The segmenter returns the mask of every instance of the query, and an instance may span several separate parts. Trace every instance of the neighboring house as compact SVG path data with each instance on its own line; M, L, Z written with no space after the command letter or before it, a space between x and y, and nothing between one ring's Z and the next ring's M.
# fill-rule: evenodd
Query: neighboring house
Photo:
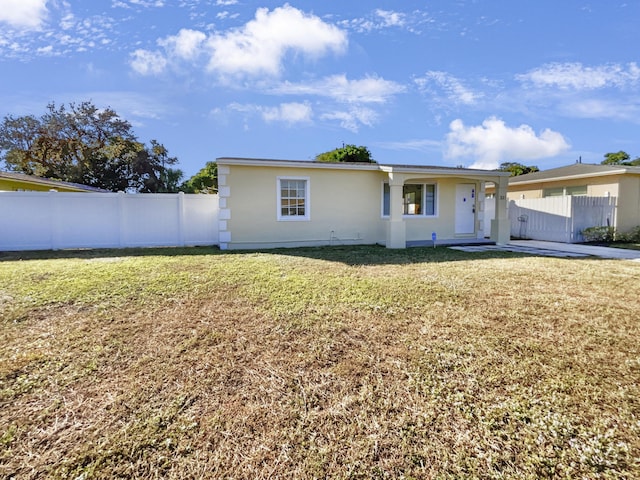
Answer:
M46 191L55 190L61 192L107 192L107 190L74 183L58 181L32 175L28 175L20 173L8 172L4 172L0 171L0 191Z
M628 231L640 224L640 167L616 165L609 165L576 163L568 166L512 177L509 179L508 194L509 200L517 201L524 199L546 198L560 196L608 197L615 207L615 213L610 220L617 229L622 232Z
M274 160L235 158L218 158L217 162L219 190L219 237L221 249L234 249L309 246L339 244L382 244L389 248L404 248L412 243L431 242L434 232L439 243L483 240L487 236L497 243L509 242L510 226L507 216L506 195L509 172L440 167ZM493 182L498 188L495 212L490 219L484 216L485 182Z

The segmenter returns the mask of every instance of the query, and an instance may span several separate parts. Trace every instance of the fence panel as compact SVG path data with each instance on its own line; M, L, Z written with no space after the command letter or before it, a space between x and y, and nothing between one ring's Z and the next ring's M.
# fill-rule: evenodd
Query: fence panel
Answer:
M607 218L611 225L615 225L616 197L557 196L542 198L512 200L509 204L509 217L511 225L511 236L517 238L563 242L570 243L583 241L582 230L589 227L607 225Z
M39 209L51 209L50 218L52 233L52 242L50 248L81 248L85 247L102 248L117 247L121 245L119 231L119 223L120 215L118 194L49 192L49 205L39 205Z
M84 248L140 247L163 246L206 245L218 245L218 195L154 194L36 192L0 192L0 250L8 251L14 250Z
M511 233L512 237L563 242L570 242L571 208L570 197L559 196L555 197L516 200L509 203L509 216L511 224Z
M124 199L122 223L122 231L123 235L122 242L124 246L164 246L183 245L179 222L180 210L176 197L163 194L148 194L144 195L125 195Z
M184 205L183 210L185 245L205 245L209 244L211 238L215 239L215 244L218 244L219 235L218 194L214 195L184 195Z
M53 230L51 200L53 194L46 192L0 192L0 250L35 250L52 248L53 238Z
M616 226L616 213L617 197L595 197L577 196L572 198L573 202L572 212L573 210L572 241L579 242L584 240L581 232L587 228L597 226Z

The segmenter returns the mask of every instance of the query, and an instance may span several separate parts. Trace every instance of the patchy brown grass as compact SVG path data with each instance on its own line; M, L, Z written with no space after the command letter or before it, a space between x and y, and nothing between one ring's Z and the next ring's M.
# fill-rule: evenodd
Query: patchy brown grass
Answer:
M54 259L4 254L0 266L0 477L28 478L640 478L640 298L640 266L635 262L539 258L506 253L468 254L438 248L391 252L375 246L235 254L204 250L60 253Z

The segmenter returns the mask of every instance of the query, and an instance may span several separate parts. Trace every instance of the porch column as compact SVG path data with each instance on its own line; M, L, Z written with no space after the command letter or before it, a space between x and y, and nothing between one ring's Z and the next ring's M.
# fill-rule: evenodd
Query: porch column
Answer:
M491 240L499 244L505 244L509 242L510 238L510 222L508 217L507 202L508 176L500 176L495 181L495 217L491 222Z
M390 189L389 210L389 217L386 241L386 248L401 249L406 248L406 229L403 217L403 192L404 178L397 174L389 173L389 185Z

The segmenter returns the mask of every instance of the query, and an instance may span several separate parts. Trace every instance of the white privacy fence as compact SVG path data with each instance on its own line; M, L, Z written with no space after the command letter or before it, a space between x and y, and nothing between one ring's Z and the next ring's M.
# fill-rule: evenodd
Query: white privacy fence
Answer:
M511 237L536 240L554 241L568 243L580 242L584 240L581 233L584 229L595 226L616 226L616 197L559 196L533 199L521 199L509 201L508 212L511 228ZM487 198L484 205L485 209L485 221L489 221L495 217L495 198Z
M519 238L553 241L568 243L580 242L584 240L581 232L588 227L599 226L615 226L616 204L616 197L559 196L553 197L530 199L522 199L509 202L509 217L511 225L511 236Z
M61 249L68 248L101 248L210 245L218 244L218 195L96 193L36 192L0 192L0 251Z

